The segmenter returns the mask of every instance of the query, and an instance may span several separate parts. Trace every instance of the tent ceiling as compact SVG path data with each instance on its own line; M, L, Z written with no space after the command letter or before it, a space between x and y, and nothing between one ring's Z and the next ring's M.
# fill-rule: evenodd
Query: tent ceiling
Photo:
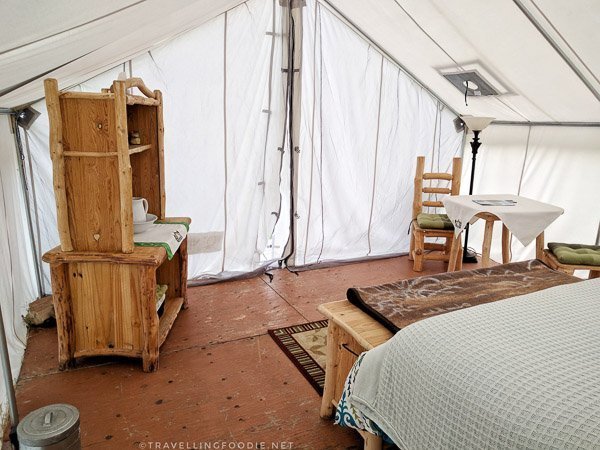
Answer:
M600 122L600 102L515 3L520 3L533 15L593 87L600 93L600 81L595 74L600 73L599 35L600 13L596 0L565 2L558 0L489 0L484 2L473 0L322 0L334 8L402 65L441 99L459 113L493 116L499 120L553 122ZM0 3L0 28L3 32L0 48L0 95L0 107L14 107L34 101L43 96L41 79L47 75L59 78L61 88L76 84L147 50L239 4L242 0L174 0L167 2L159 0L106 0L102 2L88 0L32 1L7 0ZM470 97L466 107L463 94L441 76L440 70L466 70L474 66L506 90L498 97Z
M49 2L21 2L17 0L0 1L0 28L3 34L0 53L0 92L11 90L0 98L0 107L14 107L31 102L43 97L43 87L42 78L46 75L58 78L60 88L69 87L90 78L163 42L195 27L240 4L243 0L172 0L167 2L159 0L125 1L110 0L101 2L65 0Z
M515 3L504 0L457 0L450 2L439 0L326 0L332 6L389 54L407 68L418 80L459 113L493 116L500 120L556 122L600 122L600 103L570 67L522 12ZM552 30L552 25L566 42L560 42L566 48L571 47L592 71L600 67L600 56L596 50L600 44L598 29L600 17L599 5L592 0L579 0L575 2L561 2L557 0L522 1L527 7L543 13L549 22L543 24ZM474 62L488 71L509 92L498 97L470 97L466 107L463 95L439 74L440 69L459 69Z

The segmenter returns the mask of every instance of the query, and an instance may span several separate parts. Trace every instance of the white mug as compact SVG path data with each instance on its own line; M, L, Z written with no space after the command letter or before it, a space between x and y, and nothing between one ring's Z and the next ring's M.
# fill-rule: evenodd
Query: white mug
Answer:
M146 217L148 209L148 203L145 198L137 197L133 197L133 223L142 223L146 222Z

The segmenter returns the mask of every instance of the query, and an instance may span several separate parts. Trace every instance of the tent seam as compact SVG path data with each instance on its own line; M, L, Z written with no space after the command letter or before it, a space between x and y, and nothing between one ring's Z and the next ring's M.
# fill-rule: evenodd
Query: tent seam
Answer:
M224 30L223 37L224 41L223 58L223 134L224 140L223 144L224 154L224 221L223 244L222 272L225 272L226 250L227 222L227 205L228 183L227 145L227 66L227 24L228 14L226 10L224 14Z
M368 250L367 257L371 254L372 249L371 236L372 223L375 198L377 175L378 152L379 144L381 110L381 106L383 81L383 75L384 55L381 54L380 72L379 89L378 109L376 133L374 162L373 179L369 220L367 233L368 243Z

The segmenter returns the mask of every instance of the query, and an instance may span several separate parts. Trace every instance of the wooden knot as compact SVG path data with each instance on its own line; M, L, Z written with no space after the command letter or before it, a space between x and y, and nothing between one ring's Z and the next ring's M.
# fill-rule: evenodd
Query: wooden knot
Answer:
M100 234L94 234L93 236L96 241L98 242L100 238Z

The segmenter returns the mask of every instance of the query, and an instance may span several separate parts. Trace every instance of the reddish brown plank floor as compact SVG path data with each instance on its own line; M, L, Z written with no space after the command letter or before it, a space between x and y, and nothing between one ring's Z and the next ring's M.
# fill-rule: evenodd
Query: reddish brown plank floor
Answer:
M378 284L446 270L443 263L427 261L425 273L417 274L412 271L412 264L406 256L301 272L297 275L284 270L275 270L272 282L265 276L189 289L189 308L181 313L161 351L159 372L148 374L141 372L141 363L134 360L90 359L80 362L77 368L66 372L57 371L56 329L52 328L31 330L17 390L18 407L22 416L34 409L50 403L67 402L79 408L81 416L81 436L84 447L101 449L154 448L202 448L203 443L265 443L269 449L272 443L291 443L291 448L327 449L340 448L361 448L362 440L352 431L335 426L330 422L319 418L319 396L266 333L268 329L323 319L316 310L317 304L344 299L347 287Z

